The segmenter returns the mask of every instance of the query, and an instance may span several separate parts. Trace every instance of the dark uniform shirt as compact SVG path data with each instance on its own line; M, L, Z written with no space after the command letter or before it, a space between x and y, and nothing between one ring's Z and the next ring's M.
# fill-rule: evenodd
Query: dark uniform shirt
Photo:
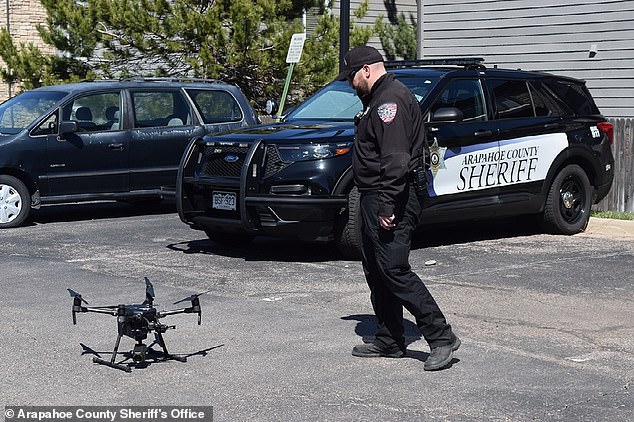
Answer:
M355 182L360 192L377 191L379 196L379 215L390 216L395 212L396 198L406 187L409 175L419 165L425 142L424 123L419 103L409 89L395 78L393 74L387 73L375 82L367 98L362 98L364 109L355 120L355 138L352 162Z

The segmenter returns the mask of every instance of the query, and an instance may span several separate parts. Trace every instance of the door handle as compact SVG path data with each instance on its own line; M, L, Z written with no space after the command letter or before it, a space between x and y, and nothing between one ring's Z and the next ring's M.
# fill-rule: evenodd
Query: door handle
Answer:
M124 150L124 144L122 143L115 143L111 144L108 144L108 148L111 150L122 151Z
M546 129L556 129L560 127L562 125L559 123L547 123L549 124L545 124L544 127Z
M493 134L494 133L490 130L478 130L480 131L476 131L474 134L475 137L491 137Z

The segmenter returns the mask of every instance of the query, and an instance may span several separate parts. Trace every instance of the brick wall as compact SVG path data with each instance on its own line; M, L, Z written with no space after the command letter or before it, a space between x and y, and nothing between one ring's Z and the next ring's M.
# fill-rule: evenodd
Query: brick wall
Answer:
M0 0L0 27L4 28L8 27L14 42L18 46L22 43L28 44L31 43L39 47L43 52L52 53L53 51L52 47L45 45L39 36L36 25L45 23L46 17L45 11L39 0ZM0 81L0 101L6 100L9 96L9 89L8 85ZM19 91L19 87L14 86L12 89L12 95ZM4 64L0 59L0 66L4 68Z

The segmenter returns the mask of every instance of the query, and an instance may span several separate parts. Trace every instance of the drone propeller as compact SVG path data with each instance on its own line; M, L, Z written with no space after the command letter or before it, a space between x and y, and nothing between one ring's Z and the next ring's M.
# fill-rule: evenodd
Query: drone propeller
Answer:
M173 303L178 304L187 301L191 301L191 307L182 310L186 313L194 313L198 314L198 325L202 324L201 323L201 309L199 297L200 296L211 291L211 290L206 291L190 296Z
M76 292L69 288L67 290L74 299L79 299L79 301L84 303L88 305L88 302L82 298L82 295Z
M146 299L145 303L151 305L153 304L153 301L155 297L155 294L153 286L150 280L146 277L144 277L146 285Z
M182 299L178 301L174 302L174 304L177 304L188 301L192 301L198 298L198 297L211 291L212 290L207 290L207 291L196 294L194 294L188 297Z

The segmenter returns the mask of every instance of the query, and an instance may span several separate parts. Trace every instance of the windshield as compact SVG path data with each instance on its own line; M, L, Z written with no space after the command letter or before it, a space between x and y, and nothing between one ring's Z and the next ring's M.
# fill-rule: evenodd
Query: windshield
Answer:
M347 81L334 81L319 91L303 103L296 109L288 115L285 120L302 119L353 120L355 115L361 110L362 105L353 88L349 85ZM438 77L425 77L406 75L397 75L397 78L403 83L412 91L419 102L421 102L438 81Z
M54 91L30 91L21 94L7 101L0 105L0 133L9 134L15 134L27 127L35 120L51 109L60 100L67 95L67 93Z

